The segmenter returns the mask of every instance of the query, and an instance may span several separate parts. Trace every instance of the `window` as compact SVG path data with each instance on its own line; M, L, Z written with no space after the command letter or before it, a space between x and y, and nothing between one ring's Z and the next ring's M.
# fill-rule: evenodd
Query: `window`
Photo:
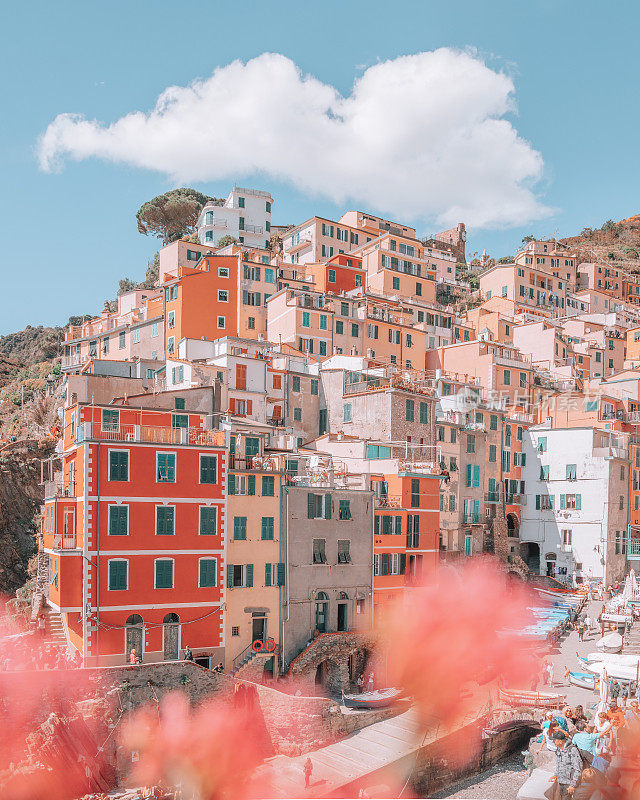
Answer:
M419 411L420 419L420 423L428 423L428 404L424 402L420 402Z
M176 397L174 399L174 408L177 410L185 410L186 402L184 398Z
M129 481L129 451L113 450L109 450L109 481Z
M410 399L406 399L406 419L409 423L414 421L414 401Z
M156 464L157 482L175 482L176 478L176 453L157 453L156 458Z
M313 539L312 564L325 564L327 560L325 551L326 541L325 539Z
M387 446L379 445L367 444L367 459L384 459L391 458L391 448Z
M576 480L577 465L573 464L566 464L566 480Z
M400 282L399 277L393 276L392 279L392 289L395 290L399 290L400 288Z
M224 316L218 316L217 319L217 328L220 329L224 329L226 325L226 317Z
M231 635L234 636L238 636L240 635L240 631L239 626L232 626L231 631Z
M300 392L300 377L296 375L292 376L292 391L295 392Z
M109 535L128 535L128 505L108 505L108 531Z
M217 484L217 456L213 455L200 455L200 484Z
M125 337L126 339L126 335L124 331L120 331L122 332L119 332L119 349L124 349L126 344Z
M350 550L350 540L338 540L337 544L338 546L338 564L344 564L351 563Z
M538 437L537 448L538 452L546 452L547 450L547 437Z
M581 494L560 494L560 508L570 510L581 510Z
M475 453L475 435L469 433L466 438L466 453Z
M497 429L497 425L498 419L497 415L492 414L491 416L490 414L490 430L492 430L496 431Z
M621 495L619 498L619 510L623 510L624 508L624 496Z
M128 560L113 559L108 561L108 584L109 590L115 591L128 589Z
M175 326L175 311L173 310L168 312L168 328L174 328Z
M302 410L300 407L296 407L295 409L294 407L294 414L293 412L294 421L298 421L298 422L302 420Z
M156 535L174 535L175 531L175 506L156 506Z
M253 564L239 565L227 564L227 587L231 588L246 587L253 587Z
M351 420L351 414L352 408L350 403L346 403L343 407L343 421L346 422L350 422Z
M243 516L234 516L234 534L233 536L234 540L246 540L247 536L247 518Z
M309 312L303 312L302 317L302 326L307 328L310 327L310 316Z
M273 497L275 494L275 480L274 476L268 476L264 475L266 476L262 476L262 496L269 496Z
M510 370L505 369L503 372L503 382L505 386L511 385L510 384L510 379L511 375L510 374Z
M339 520L348 520L352 519L350 508L350 500L346 499L340 499L339 504Z
M207 506L205 507L200 507L199 511L200 515L199 520L199 531L200 535L217 535L217 507L213 506Z
M189 418L187 414L182 414L172 413L172 428L177 429L188 429Z
M548 465L544 465L540 467L540 480L543 481L548 481L549 477L549 467Z
M272 384L274 389L281 389L281 380L282 376L279 374L274 374L272 378Z
M261 530L261 540L274 540L274 517L262 517Z
M419 515L415 514L409 514L407 517L407 547L411 547L415 548L419 547Z
M410 500L411 508L420 508L420 484L419 479L411 479L411 498Z
M344 326L343 321L337 319L335 329L336 330L336 334L341 334L341 336L344 332Z
M329 268L328 273L328 279L327 279L329 283L335 283L336 279L336 275L335 270Z
M349 304L345 302L341 302L341 310L340 312L342 316L344 316L348 317L349 315Z
M351 325L351 336L354 338L358 338L359 334L359 327L357 324L353 323Z
M155 589L172 589L174 582L174 563L173 559L156 559L155 564Z
M520 388L526 388L527 386L527 373L521 372L519 374L519 384Z
M331 494L320 494L308 493L308 519L331 519Z
M155 322L153 323L152 324L151 335L152 337L156 337L159 335L159 331L158 324L159 323Z
M198 586L201 588L212 588L216 586L216 574L217 562L215 558L201 558L199 561L199 581Z

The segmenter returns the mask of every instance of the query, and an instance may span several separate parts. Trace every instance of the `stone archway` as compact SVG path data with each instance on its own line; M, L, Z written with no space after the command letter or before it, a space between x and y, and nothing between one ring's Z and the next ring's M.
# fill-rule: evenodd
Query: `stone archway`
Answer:
M519 529L520 523L518 517L515 513L510 512L506 515L507 529L507 533L508 537L519 537Z
M289 675L301 679L317 689L322 686L323 690L332 694L338 694L342 691L348 692L357 678L366 668L374 648L375 638L360 633L342 632L340 633L327 633L319 636L292 661L289 667Z

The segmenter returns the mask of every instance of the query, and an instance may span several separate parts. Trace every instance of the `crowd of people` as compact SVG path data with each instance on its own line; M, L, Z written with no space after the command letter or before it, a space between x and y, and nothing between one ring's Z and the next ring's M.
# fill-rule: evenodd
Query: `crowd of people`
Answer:
M591 719L587 718L582 706L566 707L560 712L548 712L542 724L542 734L538 754L547 751L555 756L555 773L554 780L560 798L572 797L576 800L595 800L596 792L616 786L617 770L611 767L613 759L623 752L628 738L640 735L640 708L637 700L631 700L627 707L618 704L617 700L611 699L607 710L596 713Z

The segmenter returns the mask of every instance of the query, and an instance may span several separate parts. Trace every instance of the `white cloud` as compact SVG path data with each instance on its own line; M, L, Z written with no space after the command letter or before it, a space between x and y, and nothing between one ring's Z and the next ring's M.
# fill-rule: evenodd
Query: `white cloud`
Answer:
M215 70L211 76L185 87L167 87L150 113L135 111L108 125L73 114L59 114L39 139L38 154L42 170L50 171L60 167L65 158L80 160L96 157L165 173L175 185L220 180L239 181L250 177L255 185L267 189L269 178L286 182L306 193L325 197L345 207L359 207L398 218L428 221L447 226L462 221L477 227L520 225L550 213L533 191L542 176L543 159L503 116L513 109L514 82L506 75L492 70L474 54L444 48L371 65L354 83L351 94L344 98L334 87L302 73L292 61L282 55L266 53L244 64L240 60Z

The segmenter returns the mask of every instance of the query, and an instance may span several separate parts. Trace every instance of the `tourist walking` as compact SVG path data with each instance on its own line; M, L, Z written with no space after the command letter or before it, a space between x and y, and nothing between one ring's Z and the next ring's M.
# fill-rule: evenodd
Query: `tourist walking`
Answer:
M580 781L583 767L582 758L576 745L571 742L563 731L559 730L553 734L553 742L556 747L556 775L551 779L557 783L561 799L570 798Z
M310 784L310 779L312 774L313 768L312 760L308 757L304 764L303 769L305 781L305 788L309 788Z
M580 621L578 625L578 633L579 641L583 642L584 638L585 630L585 625L584 621Z
M588 636L590 634L592 625L592 620L589 615L590 614L587 614L584 621L585 627L585 632Z

